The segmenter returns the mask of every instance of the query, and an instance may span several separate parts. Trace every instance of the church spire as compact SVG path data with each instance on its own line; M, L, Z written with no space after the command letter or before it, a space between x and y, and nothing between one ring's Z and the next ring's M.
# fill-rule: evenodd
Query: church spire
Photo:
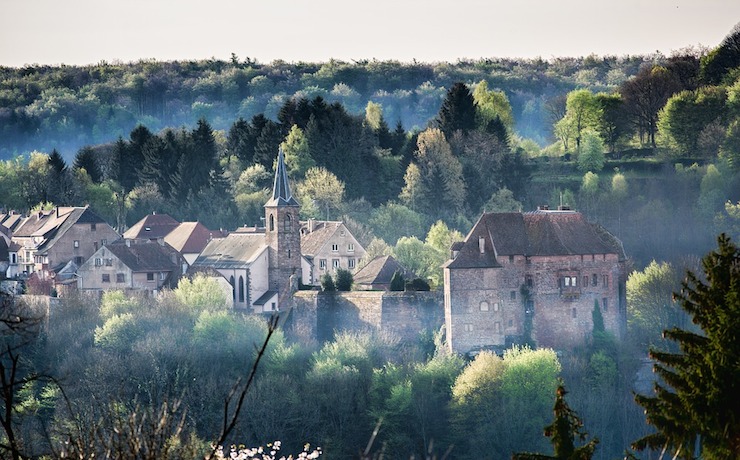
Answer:
M285 166L282 148L279 149L279 150L272 195L270 200L264 205L270 207L293 206L300 206L292 195L288 179L287 170Z

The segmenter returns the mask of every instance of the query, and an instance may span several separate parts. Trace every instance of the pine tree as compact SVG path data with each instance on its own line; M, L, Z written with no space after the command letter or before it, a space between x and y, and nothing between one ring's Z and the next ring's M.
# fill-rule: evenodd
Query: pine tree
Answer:
M436 125L449 139L455 131L460 130L465 133L476 128L476 115L475 102L471 93L465 84L458 82L453 85L447 93L436 119Z
M675 294L683 309L691 315L694 323L702 329L702 333L694 333L676 327L664 332L665 337L678 343L681 351L673 354L652 349L649 356L656 362L654 369L661 379L655 386L655 396L636 395L636 400L645 410L647 421L657 429L656 433L644 437L633 443L633 448L640 450L650 449L670 452L674 458L693 458L695 447L699 447L703 459L740 458L740 399L736 397L740 391L740 271L740 250L725 234L718 236L718 249L705 256L702 261L705 281L689 271L679 293Z
M75 169L84 169L94 184L100 183L102 179L102 174L93 149L89 147L84 147L80 149L75 157L74 166Z
M554 415L554 422L545 428L544 434L551 439L554 450L554 456L529 453L514 453L511 460L588 460L592 458L599 438L594 438L583 446L576 448L574 442L577 437L581 441L585 441L588 436L583 430L583 424L577 414L568 405L564 398L567 392L561 383L556 390L556 401L553 409Z

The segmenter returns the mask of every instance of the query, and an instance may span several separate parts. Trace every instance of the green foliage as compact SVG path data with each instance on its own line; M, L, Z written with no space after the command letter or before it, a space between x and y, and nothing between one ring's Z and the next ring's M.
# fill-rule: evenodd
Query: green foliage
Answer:
M115 316L126 314L133 314L140 313L145 307L135 298L119 290L111 290L103 292L100 308L100 317L104 322Z
M465 133L474 129L476 125L476 108L474 98L465 84L457 81L448 91L435 121L436 127L449 138L454 132L459 130Z
M702 458L711 459L737 458L740 454L740 403L736 396L740 373L740 344L736 332L740 326L740 249L724 235L719 235L717 248L702 259L703 276L688 272L677 300L701 331L697 333L677 326L663 332L666 338L677 343L681 351L674 353L652 349L649 356L656 362L654 370L662 380L656 382L654 396L636 395L636 401L645 409L648 423L654 426L657 431L638 440L632 446L637 449L664 450L675 457L692 458L697 444Z
M177 300L192 311L197 312L205 310L220 310L228 308L231 304L231 300L218 283L212 278L202 275L195 275L192 279L186 278L182 278L179 282L177 287L173 292Z
M345 189L345 184L341 181L333 174L323 167L311 168L306 171L304 180L297 184L296 189L296 194L301 203L307 203L311 202L315 203L317 210L320 214L312 217L330 220L330 211L337 212L344 199Z
M332 292L337 290L334 280L330 273L326 273L321 276L320 282L322 290L328 292Z
M585 130L582 135L582 145L580 153L578 156L578 167L581 172L595 172L597 173L602 170L605 163L604 147L602 142L598 135L593 131Z
M129 350L134 341L139 338L142 334L134 314L130 313L125 313L118 315L114 315L107 319L102 327L95 328L95 344L109 350L121 353Z
M337 268L335 276L335 286L338 291L350 291L354 282L352 273L348 270L340 268Z
M523 208L521 203L515 199L513 193L508 188L504 187L495 192L487 202L485 203L483 208L484 212L520 212Z

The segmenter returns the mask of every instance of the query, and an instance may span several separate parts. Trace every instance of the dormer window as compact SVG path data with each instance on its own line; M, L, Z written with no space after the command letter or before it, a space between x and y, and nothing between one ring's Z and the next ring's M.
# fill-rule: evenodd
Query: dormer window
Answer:
M338 252L338 244L332 244L332 252Z

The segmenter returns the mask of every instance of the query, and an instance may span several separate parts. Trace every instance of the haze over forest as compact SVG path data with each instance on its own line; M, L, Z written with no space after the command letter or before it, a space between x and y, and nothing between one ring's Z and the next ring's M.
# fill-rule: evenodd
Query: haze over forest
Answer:
M21 211L85 203L121 231L152 211L229 230L260 223L269 194L276 153L282 147L303 218L342 219L371 255L391 254L438 290L451 243L462 239L483 211L530 211L541 205L569 205L622 240L633 270L628 281L628 337L622 344L603 336L564 356L549 350L514 350L500 359L492 355L473 361L443 353L438 331L424 331L415 344L402 344L390 336L339 333L332 342L318 343L277 332L267 351L263 371L248 394L249 417L242 418L229 442L258 445L280 438L288 452L298 452L305 441L325 448L327 458L351 458L363 446L380 418L384 426L376 442L401 459L455 446L455 458L509 458L513 451L550 451L541 429L552 420L552 404L558 377L565 379L570 402L601 442L593 459L619 458L632 442L652 431L630 391L649 346L677 347L660 335L663 329L679 326L696 330L673 296L687 268L700 272L699 258L715 247L720 232L740 239L740 30L736 25L721 42L707 49L687 48L673 54L516 59L498 58L429 63L371 60L263 64L234 54L229 60L106 62L83 66L32 65L0 68L0 209ZM49 454L71 438L78 453L116 445L153 417L163 421L161 434L176 436L175 455L201 454L220 430L224 397L257 356L252 351L268 331L263 321L229 311L227 298L201 278L156 298L128 298L114 291L100 301L72 298L54 316L57 326L23 349L24 376L51 375L55 380L30 379L3 403L13 403L16 431L28 455Z

